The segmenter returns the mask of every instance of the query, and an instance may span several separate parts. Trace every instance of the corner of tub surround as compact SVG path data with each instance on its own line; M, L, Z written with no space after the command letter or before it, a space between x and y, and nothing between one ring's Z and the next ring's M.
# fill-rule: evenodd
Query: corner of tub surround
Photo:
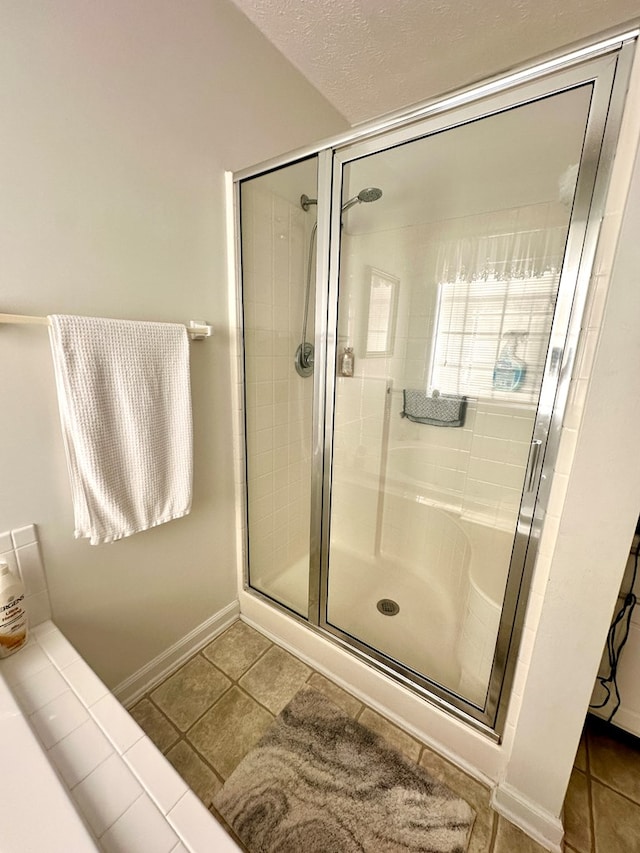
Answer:
M36 801L29 793L21 804L30 806L33 825L63 840L63 847L32 845L30 849L66 853L75 828L78 840L70 845L79 852L101 849L125 849L131 853L145 853L149 849L184 850L197 853L214 850L224 853L238 853L238 846L195 795L50 619L33 629L25 647L0 663L0 708L12 702L11 721L21 725L34 758L35 780L30 772L22 785L18 775L11 790L31 792L34 785L44 787ZM49 810L43 825L41 802L62 803L55 811ZM65 834L64 808L71 816L69 834ZM33 803L37 801L39 821L33 820ZM21 758L14 763L19 768L25 766Z

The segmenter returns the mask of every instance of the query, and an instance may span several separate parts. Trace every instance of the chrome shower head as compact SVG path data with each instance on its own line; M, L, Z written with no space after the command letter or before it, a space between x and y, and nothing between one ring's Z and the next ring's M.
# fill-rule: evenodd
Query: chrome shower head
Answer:
M367 203L375 201L379 199L383 195L382 190L376 187L369 187L361 190L357 197L359 201Z
M344 212L354 205L361 203L367 203L376 201L383 195L382 190L376 187L369 187L361 190L358 195L350 199L342 205L341 211Z

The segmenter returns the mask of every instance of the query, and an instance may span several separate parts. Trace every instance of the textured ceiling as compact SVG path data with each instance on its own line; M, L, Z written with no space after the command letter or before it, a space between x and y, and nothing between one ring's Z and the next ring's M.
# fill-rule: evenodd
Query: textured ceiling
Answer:
M353 125L468 84L640 16L640 0L232 0L256 26Z

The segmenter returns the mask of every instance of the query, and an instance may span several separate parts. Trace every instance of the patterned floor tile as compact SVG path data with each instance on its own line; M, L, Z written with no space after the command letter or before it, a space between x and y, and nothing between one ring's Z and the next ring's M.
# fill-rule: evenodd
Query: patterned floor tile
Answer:
M498 817L498 827L493 850L493 853L548 853L543 847L529 837L517 827L512 824L504 818Z
M167 752L167 758L193 791L208 808L211 804L214 796L222 788L222 783L216 775L207 765L193 748L184 741L180 741Z
M315 671L308 680L308 685L319 692L324 694L346 713L355 719L364 707L360 701L324 676Z
M272 644L267 638L243 622L238 620L204 649L202 654L233 680L237 680Z
M161 752L165 752L179 739L179 734L174 727L149 699L145 698L138 702L129 712Z
M592 844L590 811L589 788L587 775L574 768L571 778L564 805L565 842L581 853L590 853Z
M592 785L594 828L596 853L640 853L640 807L626 798L593 779Z
M188 732L188 739L195 748L219 774L224 780L228 777L242 759L257 742L275 718L250 697L234 685Z
M274 714L279 713L304 684L311 674L311 669L280 647L272 646L248 671L239 681L240 686Z
M198 654L186 663L151 694L153 700L170 720L184 733L231 685L230 680L218 669Z
M640 740L621 730L597 720L591 720L588 730L588 742L590 769L591 775L608 786L640 804Z

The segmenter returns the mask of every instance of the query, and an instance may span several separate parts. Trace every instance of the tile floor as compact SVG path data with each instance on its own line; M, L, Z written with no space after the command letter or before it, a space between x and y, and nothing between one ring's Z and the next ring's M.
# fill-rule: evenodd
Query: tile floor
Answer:
M565 850L569 853L640 853L640 740L590 715L585 726L565 802Z
M323 692L350 715L379 734L469 802L477 813L468 853L542 853L542 848L489 808L489 790L317 672L239 620L137 703L130 712L208 808L213 797L247 752L253 747L280 711L305 683ZM625 745L622 754L603 741L602 747L596 746L596 735L588 731L581 746L567 802L568 839L571 853L628 853L640 849L640 817L623 821L623 831L616 823L616 816L624 807L640 810L640 773L640 753ZM635 770L620 770L618 765L629 751L639 760ZM617 756L613 771L602 770L612 750ZM602 846L599 839L611 837L621 846ZM601 846L590 846L594 837Z

